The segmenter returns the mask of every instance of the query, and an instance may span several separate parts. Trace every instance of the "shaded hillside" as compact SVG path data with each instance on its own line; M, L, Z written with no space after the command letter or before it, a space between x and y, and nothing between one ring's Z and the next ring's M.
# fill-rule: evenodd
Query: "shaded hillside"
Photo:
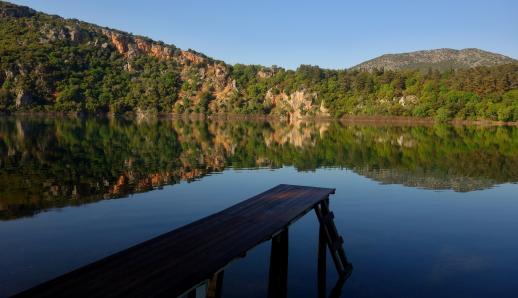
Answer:
M472 48L459 50L443 48L445 49L437 49L394 54L386 54L381 56L364 62L353 67L351 69L370 71L377 69L395 70L410 69L417 69L425 71L429 69L443 71L454 69L461 69L472 68L482 66L488 66L486 67L518 62L515 59L499 54Z
M338 117L350 115L380 115L428 117L447 122L452 119L518 121L518 63L493 66L478 66L474 68L443 72L431 71L425 73L415 70L380 70L369 72L353 70L331 70L303 64L295 71L274 66L270 67L238 64L230 65L192 50L185 50L144 37L72 19L67 19L38 12L26 7L0 2L0 112L57 112L97 114L104 113L122 114L133 113L144 115L160 113L257 114L294 119L323 116Z

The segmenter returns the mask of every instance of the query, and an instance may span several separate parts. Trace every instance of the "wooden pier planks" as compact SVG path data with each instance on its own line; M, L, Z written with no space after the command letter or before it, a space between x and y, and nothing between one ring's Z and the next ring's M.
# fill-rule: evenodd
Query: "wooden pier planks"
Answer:
M156 297L165 296L174 297L183 293L199 283L208 279L217 271L236 258L244 256L247 251L264 241L268 240L334 193L334 189L281 184L271 189L217 213L112 255L37 286L17 295L19 297L50 297L99 296L106 297L137 296Z

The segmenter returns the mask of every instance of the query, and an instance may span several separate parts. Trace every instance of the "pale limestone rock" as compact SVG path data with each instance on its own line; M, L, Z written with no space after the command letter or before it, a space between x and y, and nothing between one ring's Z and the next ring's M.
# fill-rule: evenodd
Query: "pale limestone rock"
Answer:
M15 103L17 108L18 108L32 104L34 102L32 96L25 91L24 90L20 90L17 94L16 100Z

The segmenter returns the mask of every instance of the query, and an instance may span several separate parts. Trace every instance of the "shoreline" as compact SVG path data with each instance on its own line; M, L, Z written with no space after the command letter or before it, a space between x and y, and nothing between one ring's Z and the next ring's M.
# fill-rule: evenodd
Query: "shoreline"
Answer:
M225 120L267 121L296 122L328 122L337 121L343 124L363 124L384 125L388 124L395 125L422 125L426 126L431 125L443 124L455 126L518 126L518 122L508 122L489 120L467 120L455 119L445 122L441 122L431 118L425 118L409 116L386 116L380 115L376 116L354 115L349 115L338 118L327 116L321 116L307 117L292 119L275 115L257 114L210 114L193 113L189 114L167 113L145 114L133 113L128 113L120 115L115 115L108 113L91 114L81 113L37 111L31 112L0 113L0 117L35 117L39 118L52 117L68 117L75 118L92 117L130 119L144 120L161 119L203 120Z
M350 124L358 123L381 124L389 124L412 125L432 125L443 124L455 126L469 125L474 126L518 126L518 122L506 122L490 120L469 120L453 119L449 121L445 122L441 122L436 120L432 118L424 118L408 116L355 116L345 116L338 119L341 123L352 123Z

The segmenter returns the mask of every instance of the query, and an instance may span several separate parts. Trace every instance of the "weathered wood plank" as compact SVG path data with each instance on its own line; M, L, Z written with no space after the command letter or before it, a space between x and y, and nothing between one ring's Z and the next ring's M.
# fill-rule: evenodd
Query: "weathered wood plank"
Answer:
M279 185L269 190L217 213L142 243L56 278L19 294L18 297L47 297L100 296L105 297L138 296L155 297L180 295L198 283L207 279L234 259L243 255L250 249L267 240L306 213L327 197L334 193L334 189L287 185Z

